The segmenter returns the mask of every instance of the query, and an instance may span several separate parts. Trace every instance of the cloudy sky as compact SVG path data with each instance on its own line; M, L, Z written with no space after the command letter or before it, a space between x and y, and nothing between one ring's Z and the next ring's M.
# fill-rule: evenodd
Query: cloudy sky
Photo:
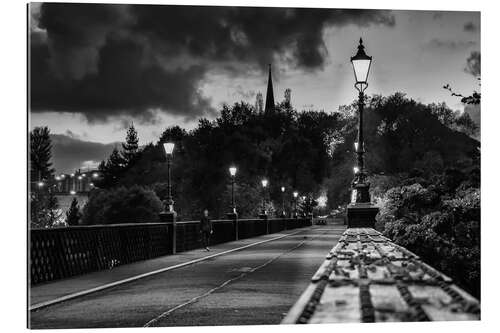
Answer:
M30 32L31 126L48 126L70 153L76 143L83 154L73 154L81 162L102 159L114 142L123 140L126 126L133 121L139 133L141 145L155 140L166 127L177 124L192 129L200 117L214 118L223 103L232 103L243 100L254 104L256 92L265 93L268 62L273 65L275 100L282 100L285 88L292 89L292 104L299 110L312 108L333 111L355 99L352 69L348 59L355 53L359 37L363 37L367 53L374 58L367 92L386 95L400 91L421 102L445 102L453 109L464 109L457 98L450 96L441 86L450 82L455 90L466 93L479 88L474 77L474 59L480 49L480 12L460 12L268 8L77 4L52 4L30 5ZM72 159L62 152L56 158ZM60 162L56 167L65 168Z

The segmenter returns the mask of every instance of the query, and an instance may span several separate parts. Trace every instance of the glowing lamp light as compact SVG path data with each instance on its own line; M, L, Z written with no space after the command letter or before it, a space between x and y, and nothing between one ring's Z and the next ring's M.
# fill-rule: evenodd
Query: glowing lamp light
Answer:
M71 190L70 193L71 195L75 195L77 193L73 190Z
M353 169L355 174L357 174L359 172L359 168L358 167L354 167Z
M82 176L78 176L78 180L82 180Z
M56 176L55 175L55 180L59 181L61 178L62 177Z
M76 175L73 173L69 176L74 177Z
M95 185L91 182L89 185L92 187Z
M39 182L37 183L38 187L43 187L44 186L44 182Z
M95 178L96 178L100 175L97 173L93 173L92 177Z
M304 200L305 202L306 196L302 196L302 200Z
M172 155L175 145L175 144L171 142L166 142L168 143L164 143L163 145L165 152L167 155L168 156Z
M264 188L267 187L268 183L268 180L267 179L263 179L262 181L262 185Z
M235 166L231 166L230 168L229 166L229 172L232 177L234 177L235 176L237 172L237 168Z
M356 151L358 150L358 146L359 146L358 142L354 142L354 146Z
M86 174L82 174L82 177L86 177Z
M285 192L285 188L283 185L281 188L281 192Z
M65 174L61 174L60 178L63 179L65 179L66 175Z
M322 208L326 207L326 206L328 199L327 201L327 196L325 195L321 195L318 199L317 197L318 206Z
M361 37L359 42L357 54L355 56L351 57L351 61L354 71L356 83L362 84L366 84L371 64L372 57L367 55L364 50L364 46Z
M298 197L298 192L296 191L293 192L293 197L296 198Z

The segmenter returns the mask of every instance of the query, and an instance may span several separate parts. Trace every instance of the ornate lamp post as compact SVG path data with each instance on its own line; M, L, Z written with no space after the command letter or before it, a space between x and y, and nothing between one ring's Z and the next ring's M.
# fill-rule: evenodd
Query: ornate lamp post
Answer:
M281 187L282 199L282 210L281 217L284 218L286 217L285 206L285 187L283 186Z
M364 92L368 86L367 80L373 57L366 55L362 39L360 37L357 54L350 59L353 67L355 78L355 87L358 91L358 133L357 140L354 144L357 157L354 169L354 178L352 182L351 202L347 209L348 227L373 227L375 220L375 216L378 212L378 208L371 204L369 189L370 184L367 180L367 176L364 161L365 149L363 131L363 116L365 95Z
M263 192L262 209L260 217L263 218L267 218L266 203L266 193L267 195L266 189L268 184L268 180L266 179L262 179L261 184L262 182Z
M160 220L163 222L175 222L176 213L173 208L174 202L172 197L171 184L171 168L173 152L175 145L174 143L169 142L163 144L164 150L166 155L167 161L168 178L167 179L167 189L168 191L166 200L164 202L164 211L160 215Z
M293 192L294 204L294 216L295 218L299 217L297 215L297 204L298 192L296 191Z
M237 213L236 209L234 192L235 178L237 172L237 168L235 166L231 166L230 168L229 166L229 171L231 178L231 212L226 215L230 219L236 219L237 217Z

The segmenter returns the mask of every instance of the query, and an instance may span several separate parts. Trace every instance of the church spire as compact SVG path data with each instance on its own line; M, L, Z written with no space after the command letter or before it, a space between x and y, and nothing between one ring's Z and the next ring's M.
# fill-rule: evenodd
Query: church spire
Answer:
M268 83L266 96L265 113L274 111L275 107L274 97L272 80L271 69L271 64L269 64L269 70Z

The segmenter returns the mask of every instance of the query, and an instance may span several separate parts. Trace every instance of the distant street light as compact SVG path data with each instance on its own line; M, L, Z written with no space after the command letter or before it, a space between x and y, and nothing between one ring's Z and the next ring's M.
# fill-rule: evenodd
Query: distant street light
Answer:
M44 182L41 182L41 181L37 183L38 187L40 188L44 186Z
M175 144L171 142L168 142L163 144L163 145L167 160L167 170L168 174L167 183L167 191L168 189L167 197L164 204L164 215L168 221L172 221L172 218L175 218L175 212L173 207L174 201L172 197L171 184L171 168L173 152Z
M285 218L286 217L285 206L285 187L283 186L281 187L282 197L282 215L281 213L282 218Z
M235 166L231 166L230 168L229 166L229 171L231 178L231 211L228 215L227 213L229 219L235 219L237 216L237 214L235 202L234 188L235 182L235 177L237 172L237 168Z
M298 192L296 191L293 192L294 204L294 217L297 218L297 204Z
M268 184L268 180L266 179L262 179L261 184L262 182L263 192L262 208L261 217L263 218L267 217L266 204L266 193L267 195L266 189Z
M72 190L70 192L71 195L75 195L76 193L76 191Z
M95 171L92 175L93 178L98 178L99 176L100 175L96 172Z

